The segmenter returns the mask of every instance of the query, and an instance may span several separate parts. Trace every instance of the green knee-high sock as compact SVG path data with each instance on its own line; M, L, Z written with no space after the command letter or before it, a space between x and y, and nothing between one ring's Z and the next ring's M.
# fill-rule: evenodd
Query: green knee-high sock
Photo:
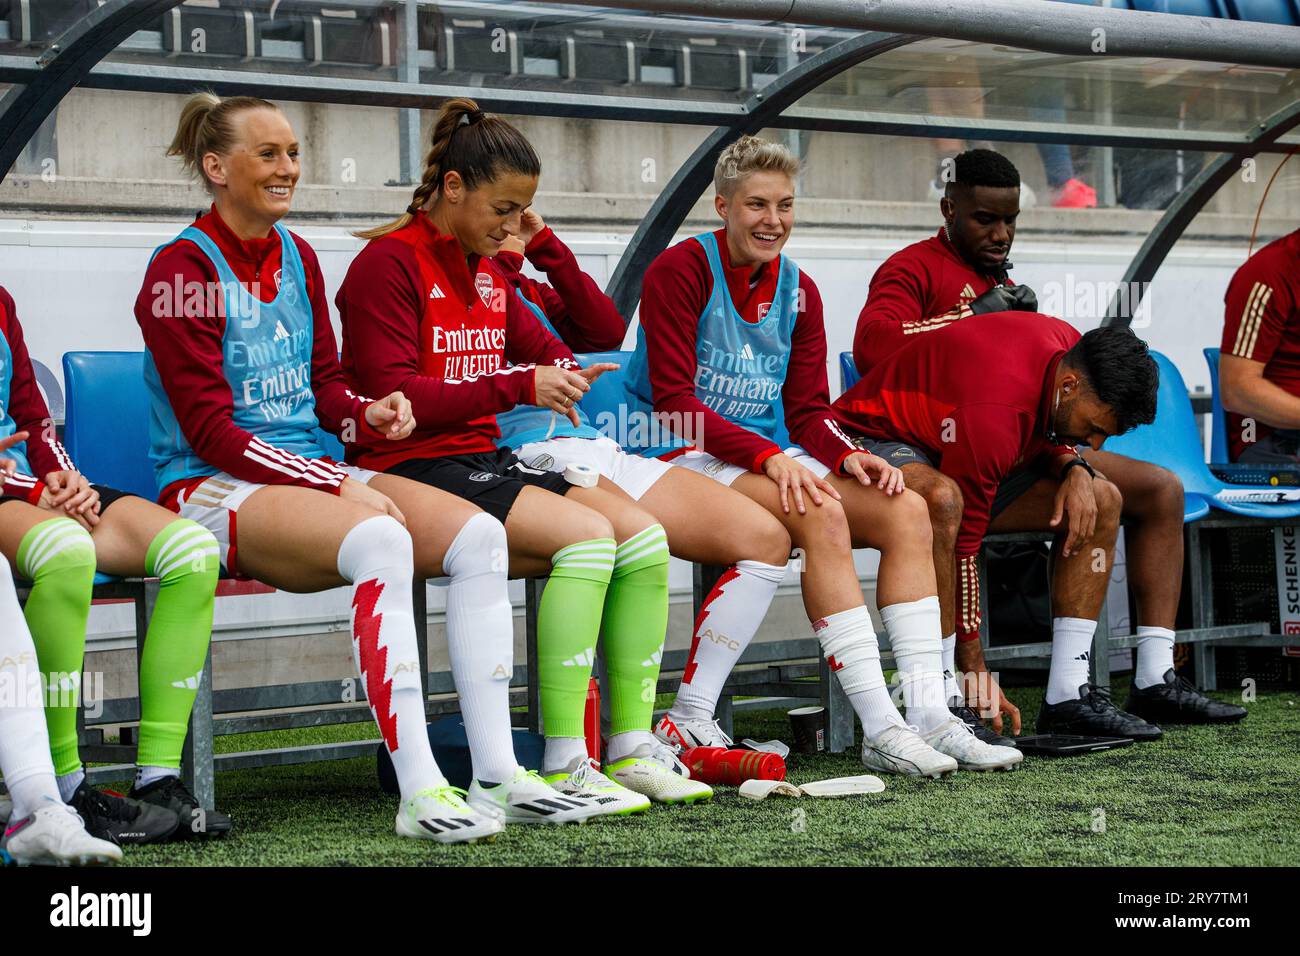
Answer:
M16 565L19 574L33 582L25 608L25 616L36 648L38 663L46 685L46 717L55 772L61 776L80 771L76 722L84 658L86 629L96 564L94 545L89 533L71 518L59 517L42 522L30 529L19 544Z
M614 563L615 541L611 538L599 538L576 543L560 550L552 557L552 572L538 605L538 646L542 713L546 737L582 737L586 695L600 629L602 610Z
M145 560L145 574L160 578L160 589L148 628L140 663L141 722L137 762L140 766L178 769L189 717L197 692L211 636L215 590L219 572L218 544L213 534L192 520L179 519L167 525L150 543Z
M617 546L613 574L606 594L602 626L603 645L609 684L611 736L630 731L650 731L668 616L668 580L669 552L665 530L655 523Z

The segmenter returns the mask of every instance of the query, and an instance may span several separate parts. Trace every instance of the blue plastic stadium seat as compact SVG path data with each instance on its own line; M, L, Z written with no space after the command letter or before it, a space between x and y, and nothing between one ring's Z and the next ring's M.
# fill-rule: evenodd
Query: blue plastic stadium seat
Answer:
M1259 22L1293 26L1300 25L1300 5L1294 0L1221 0L1234 18L1245 21Z
M1209 369L1212 393L1211 440L1210 461L1216 464L1230 462L1227 443L1225 410L1222 405L1219 384L1219 364L1220 350L1216 348L1205 348L1203 352Z
M1132 8L1139 11L1217 18L1232 18L1223 0L1132 0Z
M840 352L839 360L841 377L841 393L846 392L858 382L861 377L857 369L851 352Z
M149 400L143 377L143 352L69 352L62 356L66 394L64 443L77 467L93 481L141 496L151 501L156 499L157 490L153 466L150 460L148 430L150 418Z
M152 465L148 456L149 403L143 380L143 352L69 352L62 357L66 393L64 443L74 463L90 480L154 500L157 494ZM113 576L97 573L93 583L102 584L118 580Z
M608 351L575 354L575 357L583 367L602 362L616 363L620 366L618 370L604 373L592 384L592 388L581 400L582 409L594 427L598 427L597 416L603 412L609 412L618 422L620 406L626 405L625 388L626 371L633 355L631 351L612 350ZM610 435L612 439L618 435Z
M1141 426L1126 434L1108 439L1106 450L1164 466L1179 476L1185 488L1185 522L1204 515L1201 507L1209 506L1232 513L1264 518L1287 518L1300 516L1300 502L1266 501L1266 496L1284 493L1277 488L1262 486L1227 485L1212 474L1206 463L1201 437L1183 379L1175 365L1163 354L1153 351L1152 355L1159 367L1160 380L1156 421L1149 425ZM1241 500L1244 495L1258 495L1260 500Z

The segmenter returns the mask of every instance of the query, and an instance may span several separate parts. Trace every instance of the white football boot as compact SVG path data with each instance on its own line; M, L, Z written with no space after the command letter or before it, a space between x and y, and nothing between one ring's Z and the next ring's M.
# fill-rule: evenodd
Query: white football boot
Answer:
M547 775L544 779L557 791L568 796L585 797L595 802L605 815L625 815L646 811L651 805L651 800L646 796L628 789L604 774L590 756L584 756L574 761L566 770Z
M12 821L0 842L0 848L19 865L87 866L116 864L122 860L122 849L113 843L93 837L86 831L84 822L74 808L62 803L50 803L22 821Z
M690 770L677 756L671 747L657 740L653 743L643 743L624 758L610 763L605 768L606 775L626 788L642 794L655 802L669 804L685 804L711 799L713 791L706 783L690 779Z
M396 819L395 827L397 835L411 838L432 840L443 844L462 843L492 842L504 826L495 816L481 812L463 800L464 791L446 784L419 791L401 804Z
M476 780L471 784L467 799L470 805L483 813L494 817L504 824L550 824L579 823L607 812L606 808L590 796L560 793L537 773L520 767L512 780L490 787L484 787Z
M678 752L695 747L717 747L728 748L733 746L734 742L721 728L718 720L709 718L677 718L670 712L663 717L654 728L654 736Z
M934 749L912 727L904 725L891 725L874 739L864 739L862 750L862 762L868 769L905 775L939 778L950 775L959 768L955 759Z
M923 740L935 750L956 760L959 769L978 771L1012 770L1023 761L1023 753L1017 748L991 745L978 739L971 728L959 717L950 715L949 719L934 730L924 735Z

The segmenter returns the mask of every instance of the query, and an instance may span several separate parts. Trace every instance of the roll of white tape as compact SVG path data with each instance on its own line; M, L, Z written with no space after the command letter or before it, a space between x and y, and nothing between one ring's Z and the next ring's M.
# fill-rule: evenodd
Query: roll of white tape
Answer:
M597 486L599 475L597 470L589 465L578 463L572 463L566 466L564 473L566 480L573 485L586 488Z

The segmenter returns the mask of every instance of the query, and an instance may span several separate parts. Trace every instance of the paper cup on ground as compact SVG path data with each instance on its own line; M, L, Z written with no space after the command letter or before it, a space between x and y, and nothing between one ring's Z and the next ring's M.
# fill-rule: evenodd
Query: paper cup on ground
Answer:
M826 718L825 709L819 705L794 709L788 712L793 734L795 752L806 754L813 754L825 751L825 738Z

